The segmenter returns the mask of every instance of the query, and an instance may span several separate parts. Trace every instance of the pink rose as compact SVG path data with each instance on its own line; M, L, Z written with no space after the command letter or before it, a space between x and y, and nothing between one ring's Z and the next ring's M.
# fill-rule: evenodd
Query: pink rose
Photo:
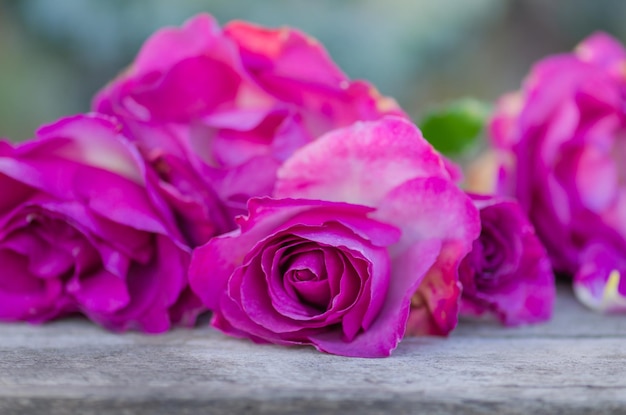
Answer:
M480 230L478 214L471 201L454 183L458 178L458 171L452 164L435 151L413 124L403 118L385 117L379 121L357 123L352 127L330 133L298 151L283 165L278 174L275 196L342 201L378 208L372 217L396 226L402 230L402 238L398 246L393 246L397 273L411 273L414 268L424 270L417 290L413 296L407 331L410 335L446 335L457 325L460 290L457 273L460 261L469 251ZM433 249L435 256L430 258L422 252Z
M460 289L457 277L458 265L479 233L478 213L468 197L453 183L443 160L422 137L418 129L403 118L388 117L376 122L359 122L350 127L331 132L297 151L279 170L274 199L252 200L249 215L239 220L240 229L214 239L194 252L190 273L192 289L214 313L213 325L229 334L277 344L308 344L327 352L351 356L376 357L389 355L406 331L409 317L409 333L446 334L456 326ZM417 295L421 303L411 311L412 298Z
M3 270L0 274L0 321L21 320L43 322L68 313L81 312L93 321L113 330L137 329L148 332L160 332L168 329L172 322L193 323L200 305L188 289L186 273L190 255L182 242L167 206L150 188L153 172L147 170L135 148L119 133L120 127L110 119L99 116L81 115L67 118L39 129L34 140L13 146L7 142L0 142L0 188L4 190L0 202L0 260Z
M578 297L591 307L603 310L626 309L621 299L626 293L626 284L620 283L621 265L617 259L626 257L626 119L624 111L626 103L626 79L624 75L626 52L618 42L605 34L597 34L588 38L572 53L547 58L536 65L520 91L506 96L501 100L491 125L493 140L502 160L500 191L517 197L530 218L547 249L556 271L573 275ZM613 300L603 299L603 287L613 280ZM599 248L615 254L598 255Z
M117 116L122 120L131 138L137 143L145 157L160 173L162 191L166 194L191 245L203 244L212 236L235 228L233 217L245 212L247 199L254 196L270 195L276 179L276 170L296 150L328 131L351 124L358 120L374 120L385 114L403 114L395 102L382 96L367 82L352 81L337 68L321 45L315 40L293 29L267 29L243 22L231 22L222 30L210 15L197 15L180 28L161 29L147 41L130 67L96 96L93 106L97 111Z
M390 260L387 247L399 239L400 231L394 227L368 218L368 207L327 202L289 199L252 199L249 205L250 215L238 221L241 229L213 239L195 252L190 273L192 287L214 311L213 325L228 334L250 338L256 341L287 345L310 344L322 351L349 356L377 357L389 355L403 335L404 323L401 316L406 314L411 288L415 288L415 278L391 279Z
M493 314L506 326L543 322L551 317L555 296L554 276L545 249L535 234L533 227L517 202L511 199L501 197L476 195L471 194L472 199L479 210L481 222L481 235L474 242L472 250L463 260L459 269L459 278L463 286L461 314L472 315Z

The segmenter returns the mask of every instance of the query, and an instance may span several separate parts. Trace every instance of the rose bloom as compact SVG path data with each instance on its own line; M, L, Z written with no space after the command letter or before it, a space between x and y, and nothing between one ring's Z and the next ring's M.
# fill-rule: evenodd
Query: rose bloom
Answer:
M496 316L504 325L511 326L547 321L551 316L555 297L554 277L546 251L536 235L533 227L517 202L511 199L502 197L471 194L471 198L480 213L481 233L478 239L474 241L472 250L463 260L459 269L459 279L463 286L461 309L461 315L479 316L486 313Z
M210 15L202 14L191 19L180 28L164 28L146 41L132 65L96 95L93 106L96 111L117 116L122 120L130 137L136 141L145 157L160 174L160 186L176 213L189 242L193 246L206 242L211 236L234 229L234 217L245 212L249 197L270 195L275 182L277 169L296 150L329 130L349 125L358 120L375 120L386 114L403 114L395 102L382 96L367 82L350 80L332 61L325 50L315 39L290 28L270 29L243 22L231 22L222 29Z
M626 118L624 110L626 103L626 52L618 42L605 34L597 34L590 37L577 47L574 53L550 57L536 64L520 91L506 96L500 101L491 124L493 142L501 157L500 192L515 196L528 214L548 252L555 270L574 276L575 293L586 305L599 310L626 311L623 298L626 293L626 282L621 280L623 269L620 258L626 258Z
M406 332L411 313L409 332L413 334L447 334L457 323L460 289L456 269L480 231L478 213L470 200L453 182L443 160L422 137L418 129L404 118L388 117L376 122L359 122L350 127L331 132L297 151L280 169L273 199L253 199L249 205L249 215L238 219L239 229L214 239L194 251L189 280L194 291L214 313L212 324L227 334L284 345L305 344L326 352L349 356L372 357L388 356ZM422 303L411 311L412 298L417 295Z
M37 130L36 139L14 146L7 142L0 142L0 237L0 321L24 320L37 323L78 311L105 327L115 330L135 329L150 332L160 332L168 329L173 322L193 323L201 306L188 289L186 275L190 254L182 241L166 203L149 190L151 175L134 147L119 132L121 127L110 119L99 116L81 115L66 118Z

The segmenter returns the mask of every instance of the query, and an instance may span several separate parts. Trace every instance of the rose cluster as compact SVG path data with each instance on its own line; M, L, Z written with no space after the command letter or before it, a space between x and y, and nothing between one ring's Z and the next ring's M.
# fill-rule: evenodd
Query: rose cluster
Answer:
M77 312L109 329L163 332L176 324L192 326L201 312L212 311L211 325L229 335L283 345L310 345L325 352L348 356L387 357L405 335L448 335L456 326L460 315L489 315L510 326L548 320L554 300L553 274L548 257L525 213L535 197L522 199L522 205L507 197L468 194L459 187L460 169L436 151L393 100L380 95L370 83L348 79L317 41L293 29L269 29L234 21L222 28L208 15L198 15L180 28L161 29L146 42L132 64L94 97L92 113L67 117L39 129L32 140L20 144L0 143L0 320L42 322ZM605 213L591 223L579 223L573 209L568 219L589 230L602 221L607 229L619 222L620 166L594 173L615 179L599 188L589 185L589 192L613 192L619 200L603 198L592 207ZM606 269L606 258L620 253L619 228L589 240L584 253L588 265L578 274L581 280ZM604 133L622 120L607 116L607 121L589 124L582 132L612 145L605 152L577 153L576 162L596 165L619 150ZM599 95L574 104L597 105L596 115L608 110L612 89L593 78ZM609 72L612 49L590 57ZM498 129L513 131L511 117L493 123ZM568 263L573 236L560 258L559 266ZM561 111L569 129L571 104ZM542 139L558 128L547 127L537 135ZM554 221L559 206L552 204L548 221ZM562 97L549 97L549 103L565 105ZM612 251L598 250L602 243L611 243ZM591 184L592 177L569 178Z

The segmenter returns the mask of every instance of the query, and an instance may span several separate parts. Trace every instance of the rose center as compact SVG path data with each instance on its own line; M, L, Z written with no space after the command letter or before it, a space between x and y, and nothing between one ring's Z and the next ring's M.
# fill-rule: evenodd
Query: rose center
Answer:
M331 294L326 272L323 252L317 251L312 251L299 254L289 262L284 273L284 283L287 291L291 293L296 301L305 303L321 310L325 310L330 302Z
M493 228L485 223L479 241L480 245L480 249L478 261L480 261L480 266L476 275L476 285L484 288L498 286L502 284L507 277L507 261L511 260L511 245L515 242L507 239L507 235L500 229Z
M501 249L499 249L493 241L488 238L484 238L487 239L483 241L483 266L482 268L483 272L490 273L498 269L498 268L502 262L502 254Z
M315 280L318 279L317 275L316 275L311 271L307 269L303 270L295 270L294 273L294 280L298 282L309 281Z

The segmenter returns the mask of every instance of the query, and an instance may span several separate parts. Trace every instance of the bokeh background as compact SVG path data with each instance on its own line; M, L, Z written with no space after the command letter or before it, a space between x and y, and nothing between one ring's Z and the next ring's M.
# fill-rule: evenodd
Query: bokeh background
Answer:
M460 97L471 96L489 102L508 90L516 89L533 62L546 55L570 50L584 37L597 30L609 32L622 40L626 39L626 1L618 0L165 0L0 0L0 135L17 141L29 138L38 125L50 122L63 115L87 111L92 95L129 63L147 36L163 25L179 25L193 14L203 11L210 12L222 23L235 19L243 19L269 26L289 25L302 29L324 43L336 62L353 78L365 78L374 83L384 94L394 96L416 121L428 110Z

